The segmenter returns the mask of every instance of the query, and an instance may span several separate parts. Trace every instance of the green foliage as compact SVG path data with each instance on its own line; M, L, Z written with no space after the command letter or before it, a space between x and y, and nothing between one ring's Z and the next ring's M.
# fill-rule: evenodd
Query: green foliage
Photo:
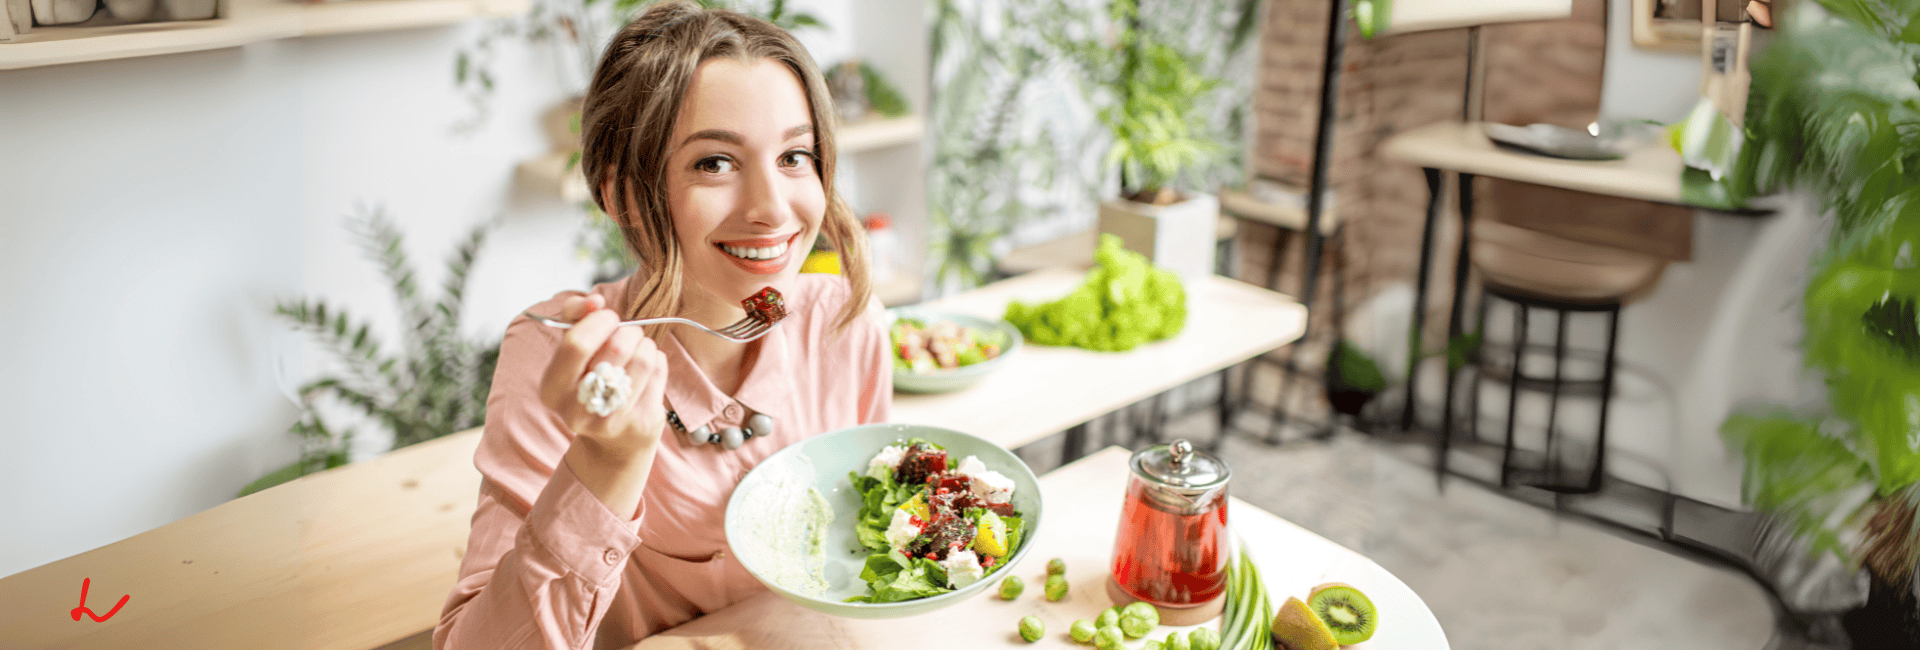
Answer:
M1871 476L1867 462L1840 439L1825 434L1820 427L1824 414L1794 414L1778 407L1760 407L1730 416L1719 429L1728 445L1741 451L1746 461L1742 479L1742 498L1754 507L1780 515L1796 532L1812 540L1815 552L1832 552L1841 557L1848 556L1832 523L1849 516L1860 504L1859 488Z
M929 183L931 273L943 282L958 278L966 288L985 280L993 265L993 243L1028 223L1068 214L1088 214L1099 196L1111 193L1100 170L1110 130L1087 124L1072 103L1056 101L1064 82L1086 100L1091 114L1116 103L1120 64L1117 30L1106 29L1111 17L1104 9L1065 0L1012 0L991 4L955 0L933 2L930 67L936 92L931 95L932 168ZM1247 124L1258 0L1200 0L1186 3L1158 2L1142 9L1141 31L1151 31L1157 41L1186 46L1188 64L1212 77L1249 80L1214 89L1220 101L1200 102L1184 129L1218 143L1239 139ZM1201 187L1242 177L1242 148L1227 147L1208 164L1187 168L1187 176ZM1158 155L1163 159L1181 154L1176 147Z
M331 399L352 407L393 431L395 449L481 425L500 345L466 339L460 330L467 281L479 249L485 240L487 225L478 226L462 240L447 262L447 275L438 300L424 298L405 252L403 234L378 207L350 223L362 250L379 265L395 295L404 329L400 352L386 353L366 322L320 300L282 300L274 311L317 337L334 355L344 371L315 379L299 388L307 409L290 430L304 439L302 459L248 486L242 495L304 475L344 464L351 431L336 437L316 408L319 399Z
M1335 374L1340 384L1356 390L1377 394L1385 388L1386 383L1385 378L1377 363L1361 349L1346 339L1341 339L1336 344L1327 365Z
M1796 414L1774 408L1736 414L1721 425L1723 438L1745 455L1743 493L1748 502L1789 522L1819 550L1867 561L1881 578L1902 585L1917 561L1913 530L1888 528L1882 518L1861 518L1871 508L1915 508L1912 497L1920 480L1920 324L1914 307L1920 298L1920 273L1913 260L1920 237L1920 18L1920 0L1821 0L1790 4L1773 44L1755 58L1741 157L1718 191L1735 206L1756 195L1792 188L1809 189L1834 219L1825 250L1817 255L1804 297L1805 365L1826 379L1828 412ZM1842 544L1842 530L1861 527L1864 541L1850 548Z
M884 77L878 69L869 62L862 60L858 68L863 79L867 102L872 109L883 117L892 118L902 117L911 112L911 107L903 94L893 83Z
M1003 317L1032 342L1043 345L1071 346L1100 351L1127 351L1142 344L1175 336L1183 327L1187 313L1184 289L1177 275L1165 269L1152 266L1142 255L1122 248L1118 237L1104 233L1095 254L1098 265L1089 272L1086 282L1065 297L1048 303L1030 304L1018 300L1010 302Z
M1224 149L1220 143L1193 127L1205 109L1203 99L1222 82L1201 75L1181 52L1166 43L1144 40L1130 27L1124 27L1120 41L1123 49L1121 75L1115 82L1119 103L1100 110L1100 119L1111 131L1114 139L1106 158L1106 165L1121 169L1123 195L1150 193L1173 184L1182 172ZM1130 1L1115 1L1117 23L1131 26L1138 15L1125 9Z

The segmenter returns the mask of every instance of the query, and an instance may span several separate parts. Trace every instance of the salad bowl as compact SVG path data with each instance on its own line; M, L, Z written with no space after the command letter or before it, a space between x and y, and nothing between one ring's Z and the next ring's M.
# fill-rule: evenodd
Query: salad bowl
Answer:
M938 427L900 424L870 424L824 433L775 452L746 475L729 499L724 524L729 546L747 571L773 591L802 606L831 615L852 618L898 618L939 610L995 588L1031 548L1042 519L1041 495L1035 475L1013 452L976 436ZM865 474L870 460L885 447L916 438L944 447L953 460L975 455L986 467L1010 478L1015 486L1009 500L1023 521L1018 544L980 580L939 595L888 603L845 602L868 593L869 584L859 576L873 552L862 546L855 535L863 499L850 480L849 473Z
M996 357L950 369L936 368L918 371L900 367L899 361L901 354L898 341L890 341L891 354L896 361L893 370L893 384L896 391L911 393L943 393L962 389L973 385L1003 365L1006 359L1018 351L1024 342L1018 329L1003 320L985 318L965 313L919 308L910 306L887 309L887 325L890 332L896 330L895 325L902 320L912 320L931 325L942 321L954 323L969 330L978 337L997 338L1005 343Z

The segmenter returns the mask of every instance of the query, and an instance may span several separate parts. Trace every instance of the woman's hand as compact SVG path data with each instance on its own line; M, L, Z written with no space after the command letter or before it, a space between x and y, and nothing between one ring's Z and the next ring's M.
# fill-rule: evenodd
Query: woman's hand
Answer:
M605 299L597 294L566 298L559 318L575 325L566 331L542 378L540 392L543 402L556 413L565 427L576 436L575 444L586 443L596 463L609 470L646 457L657 442L665 426L664 386L666 381L666 362L663 354L639 328L618 326L619 316L605 305ZM603 361L623 370L632 382L633 401L617 406L608 416L597 416L578 400L578 387L585 374Z

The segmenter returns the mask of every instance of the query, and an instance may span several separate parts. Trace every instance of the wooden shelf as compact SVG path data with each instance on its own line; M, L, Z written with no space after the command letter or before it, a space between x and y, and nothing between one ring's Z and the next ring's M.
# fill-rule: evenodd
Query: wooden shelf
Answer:
M479 17L512 16L528 10L532 0L342 0L318 3L303 3L290 0L229 0L225 17L211 20L145 23L104 26L64 26L38 27L12 41L0 42L0 70L16 69L228 48L263 41L311 36L358 33L452 24Z
M916 114L898 118L884 119L878 118L865 120L850 124L841 124L836 134L838 147L841 153L847 154L913 143L922 139L926 125L923 117Z
M900 118L869 120L839 127L837 134L840 154L851 154L917 142L924 137L925 121L919 114ZM557 193L562 199L571 202L583 202L591 199L584 177L578 167L568 171L569 152L554 152L523 161L518 168L519 173L535 185Z

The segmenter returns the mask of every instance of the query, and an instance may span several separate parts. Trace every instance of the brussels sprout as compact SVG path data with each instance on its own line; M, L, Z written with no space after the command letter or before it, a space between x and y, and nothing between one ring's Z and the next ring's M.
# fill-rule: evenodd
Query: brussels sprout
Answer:
M1222 641L1217 631L1207 628L1198 628L1189 632L1188 641L1189 650L1219 650Z
M1179 631L1169 632L1167 639L1162 645L1163 650L1191 650L1187 637L1183 636Z
M1128 639L1136 639L1144 636L1153 631L1155 625L1144 618L1127 614L1119 617L1119 627Z
M1111 608L1101 612L1095 620L1095 628L1117 627L1120 616L1119 608Z
M1093 640L1097 627L1092 621L1083 619L1074 622L1070 628L1070 635L1073 640L1079 643L1088 643Z
M1125 606L1122 611L1122 616L1132 616L1145 620L1151 626L1158 626L1160 619L1157 608L1150 603L1142 601L1137 601Z
M1019 632L1022 638L1030 643L1038 641L1045 634L1045 625L1041 620L1033 616L1026 616L1019 621Z
M1107 626L1098 628L1094 637L1095 646L1100 650L1121 650L1124 646L1125 637L1118 627Z
M1059 575L1064 574L1065 568L1065 564L1064 559L1058 557L1048 560L1047 567L1048 575Z
M1018 597L1024 590L1024 582L1019 576L1008 576L1001 583L999 590L999 595L1002 600L1012 600Z
M1064 576L1056 574L1048 577L1045 586L1045 595L1047 600L1055 602L1062 600L1067 596L1068 590L1068 585Z

